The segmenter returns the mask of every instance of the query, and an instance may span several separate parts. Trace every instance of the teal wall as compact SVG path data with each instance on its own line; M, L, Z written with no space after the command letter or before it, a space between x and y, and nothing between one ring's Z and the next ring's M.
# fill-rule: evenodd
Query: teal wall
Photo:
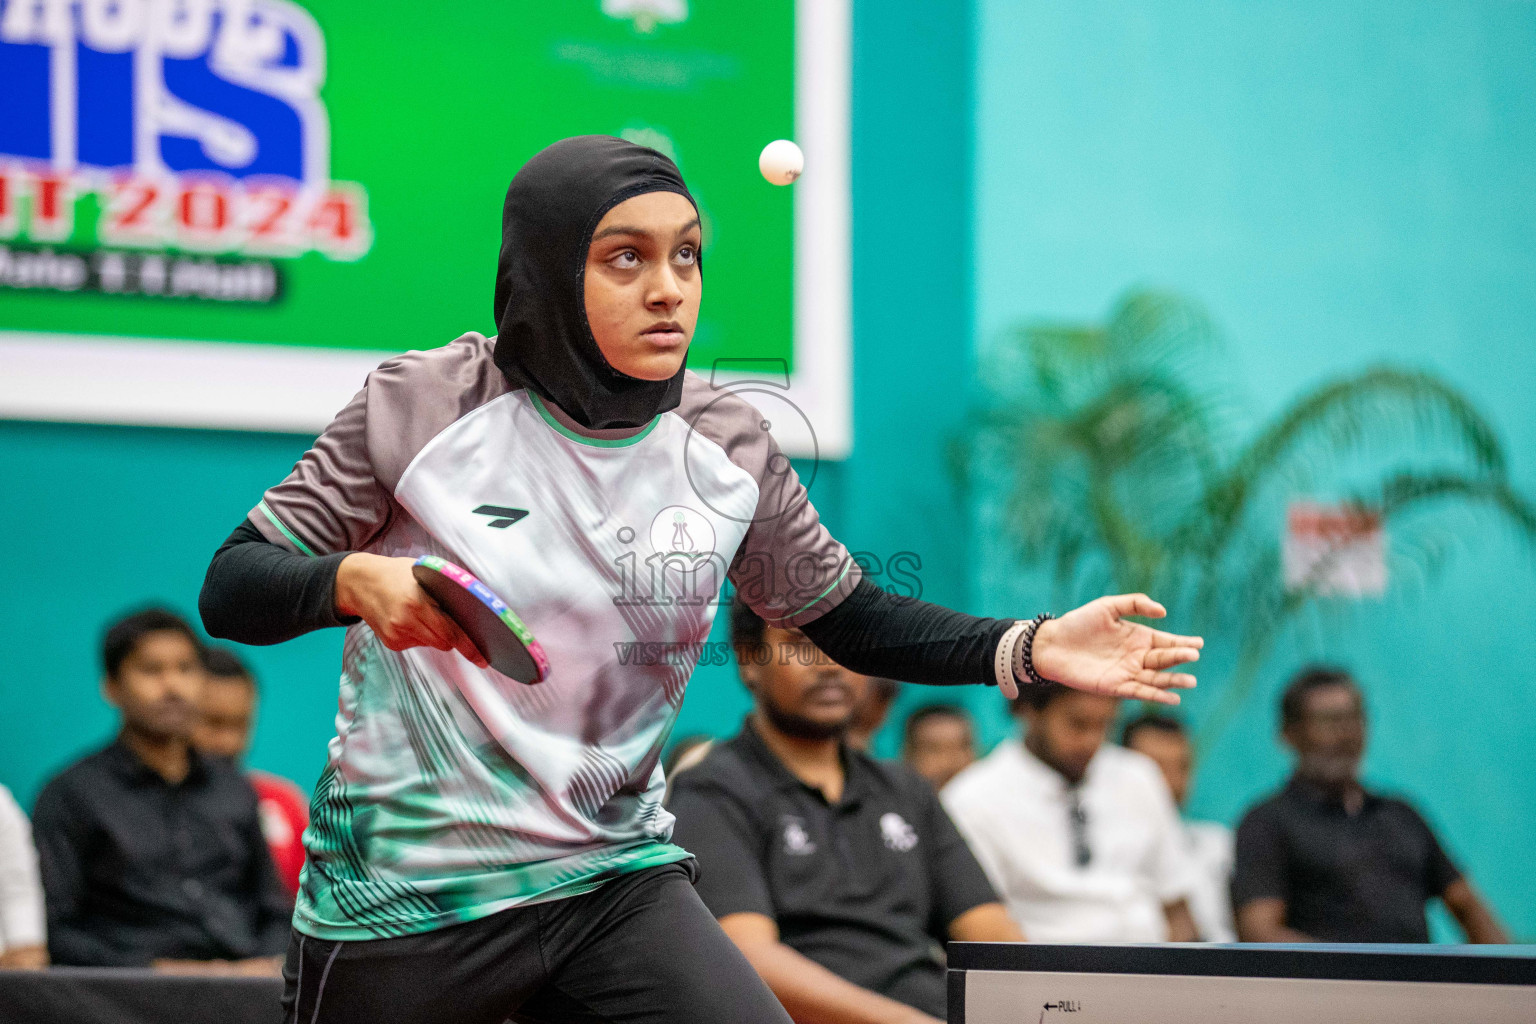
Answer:
M855 5L853 118L855 446L851 460L817 467L798 463L824 520L848 546L885 560L896 551L917 554L926 598L959 603L965 598L965 521L941 474L941 440L964 413L954 398L970 379L970 296L971 25L955 15L967 6L859 0ZM104 624L125 609L159 600L192 617L207 559L268 485L282 478L312 439L298 436L0 422L0 531L14 557L0 572L0 779L28 806L49 774L109 736L114 718L98 695L97 645ZM266 692L251 762L310 787L321 769L334 714L341 636L333 630L271 648L245 648ZM696 673L675 734L733 732L750 704L730 668L705 668ZM487 324L458 322L446 311L445 336ZM943 252L939 261L917 263L914 250ZM713 639L726 638L721 615Z
M1255 4L1232 0L979 0L975 226L978 338L990 345L1009 324L1034 318L1101 320L1117 294L1144 283L1189 295L1207 306L1228 343L1211 372L1232 377L1253 420L1272 412L1309 384L1384 359L1433 369L1464 390L1498 426L1518 485L1536 495L1536 4L1501 0L1292 0ZM1367 776L1415 800L1518 936L1536 937L1536 893L1529 852L1536 843L1536 562L1487 519L1456 519L1448 564L1438 580L1406 579L1389 597L1315 615L1284 642L1266 670L1261 691L1208 754L1198 776L1195 811L1227 822L1283 780L1288 764L1275 738L1275 696L1286 675L1307 660L1325 658L1352 666L1366 686L1372 721ZM1030 609L1049 593L1042 580L1009 567L988 531L978 531L978 604ZM1186 708L1197 723L1219 693L1231 660L1220 635L1210 637L1202 684ZM989 732L1001 736L1005 725L994 711Z
M10 554L0 575L0 779L28 806L45 779L79 754L110 739L116 719L99 695L99 639L106 623L123 612L151 602L164 604L196 621L196 600L208 559L268 485L285 475L313 438L288 435L0 422L0 531ZM319 776L336 704L342 634L332 631L307 636L277 647L243 649L264 685L266 699L252 754L253 763L309 785Z

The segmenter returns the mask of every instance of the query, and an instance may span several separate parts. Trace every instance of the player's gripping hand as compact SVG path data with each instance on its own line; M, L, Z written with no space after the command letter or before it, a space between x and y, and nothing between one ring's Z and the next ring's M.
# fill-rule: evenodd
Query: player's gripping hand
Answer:
M347 556L338 567L335 591L335 607L339 614L361 617L386 647L397 651L424 646L443 651L456 650L475 665L484 668L488 663L458 625L448 617L416 581L412 571L415 560L408 557L389 557L359 552Z
M1144 594L1102 597L1038 627L1032 650L1033 665L1038 675L1090 693L1178 705L1179 696L1167 691L1195 687L1194 675L1166 670L1198 660L1203 638L1167 633L1124 620L1124 616L1163 618L1167 610Z

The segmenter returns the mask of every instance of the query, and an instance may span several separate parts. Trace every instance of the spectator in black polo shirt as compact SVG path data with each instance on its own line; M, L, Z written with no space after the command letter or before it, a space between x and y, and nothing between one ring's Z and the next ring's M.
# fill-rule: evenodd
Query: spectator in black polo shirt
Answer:
M860 694L850 674L826 658L799 631L769 627L739 601L732 607L732 638L743 679L755 698L755 710L738 736L715 747L703 761L677 778L669 809L678 817L673 839L699 860L697 889L704 902L794 1018L801 1020L930 1024L946 1015L945 975L936 944L945 940L1022 941L928 783L901 763L875 761L845 742Z
M290 905L278 879L260 828L255 793L233 762L197 755L190 742L205 674L200 641L185 620L169 612L153 608L127 617L109 627L104 640L105 697L121 711L121 731L111 746L76 763L49 783L38 798L33 823L47 910L48 945L54 964L93 966L153 966L179 972L227 971L277 974L288 942Z
M1362 694L1351 676L1337 669L1311 668L1298 673L1281 697L1282 736L1297 755L1295 774L1283 791L1248 811L1237 831L1232 891L1240 939L1255 942L1428 942L1425 902L1438 896L1456 918L1472 943L1501 943L1509 940L1490 911L1446 854L1424 819L1406 802L1368 792L1357 779L1365 738Z

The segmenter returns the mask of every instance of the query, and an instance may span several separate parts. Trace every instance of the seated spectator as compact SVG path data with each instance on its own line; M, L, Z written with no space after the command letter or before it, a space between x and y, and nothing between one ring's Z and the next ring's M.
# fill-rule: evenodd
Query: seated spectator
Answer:
M1194 870L1188 905L1199 936L1202 941L1230 943L1237 941L1230 899L1233 840L1231 830L1218 822L1191 821L1181 815L1186 804L1193 766L1193 748L1185 729L1177 719L1153 712L1148 712L1128 722L1122 733L1122 746L1145 755L1157 764L1181 813L1180 826L1184 851Z
M97 966L157 966L167 970L240 970L276 973L288 941L290 908L260 830L255 794L239 770L224 760L199 756L189 743L205 678L200 641L186 622L170 612L153 609L125 617L108 628L103 645L104 695L121 713L121 729L114 743L68 768L45 787L36 804L34 826L47 909L48 945L54 964Z
M1104 743L1118 711L1119 700L1048 684L1022 688L1014 709L1026 720L1023 742L1009 740L954 778L940 796L1004 901L1011 916L1033 940L1060 943L1192 941L1197 935L1186 903L1192 880L1170 791L1156 767L1146 756Z
M856 703L854 718L845 739L848 744L858 750L868 752L875 736L884 724L898 693L898 683L890 679L848 673L860 690Z
M243 662L228 648L212 646L206 649L204 660L208 671L193 739L198 751L242 764L252 739L258 696L256 681ZM257 770L247 770L246 776L256 794L262 830L278 874L291 898L297 895L305 856L302 838L309 821L307 800L301 788L287 779Z
M940 789L962 770L975 761L976 755L973 726L969 715L961 706L950 704L930 704L916 710L905 721L901 758L920 775L929 780L936 790Z
M716 746L700 764L677 777L670 808L678 818L673 839L699 859L698 894L794 1018L802 1020L934 1023L946 1016L946 976L935 945L949 939L1010 942L1021 938L927 783L902 764L876 761L846 743L859 695L849 673L822 656L799 631L769 627L738 600L732 611L732 636L744 681L756 706L739 735ZM766 644L772 652L794 651L791 657L753 658Z
M1232 890L1240 938L1254 942L1305 942L1422 943L1430 940L1424 906L1430 898L1441 898L1473 943L1504 943L1509 939L1488 908L1446 854L1425 820L1407 802L1367 791L1357 777L1365 741L1363 697L1353 677L1338 669L1316 667L1303 670L1289 683L1281 699L1282 737L1296 754L1296 770L1284 790L1248 811L1237 830Z
M0 969L28 969L48 966L48 957L45 941L45 920L43 894L38 874L37 860L27 817L4 786L0 786Z

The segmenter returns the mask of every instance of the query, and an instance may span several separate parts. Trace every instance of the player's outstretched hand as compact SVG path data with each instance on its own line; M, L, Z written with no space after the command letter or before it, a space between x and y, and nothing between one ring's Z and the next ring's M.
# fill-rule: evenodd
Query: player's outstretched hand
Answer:
M456 650L479 667L487 667L487 662L458 625L446 615L416 581L412 571L415 560L408 557L389 557L359 552L347 556L338 567L335 592L335 607L340 614L358 616L366 622L385 646L396 651L423 646L443 651Z
M1046 620L1037 630L1032 649L1033 665L1038 675L1090 693L1178 705L1179 695L1167 691L1195 687L1194 675L1167 670L1198 660L1203 638L1166 633L1141 624L1125 621L1125 616L1164 618L1167 610L1144 594L1101 597L1054 620Z

